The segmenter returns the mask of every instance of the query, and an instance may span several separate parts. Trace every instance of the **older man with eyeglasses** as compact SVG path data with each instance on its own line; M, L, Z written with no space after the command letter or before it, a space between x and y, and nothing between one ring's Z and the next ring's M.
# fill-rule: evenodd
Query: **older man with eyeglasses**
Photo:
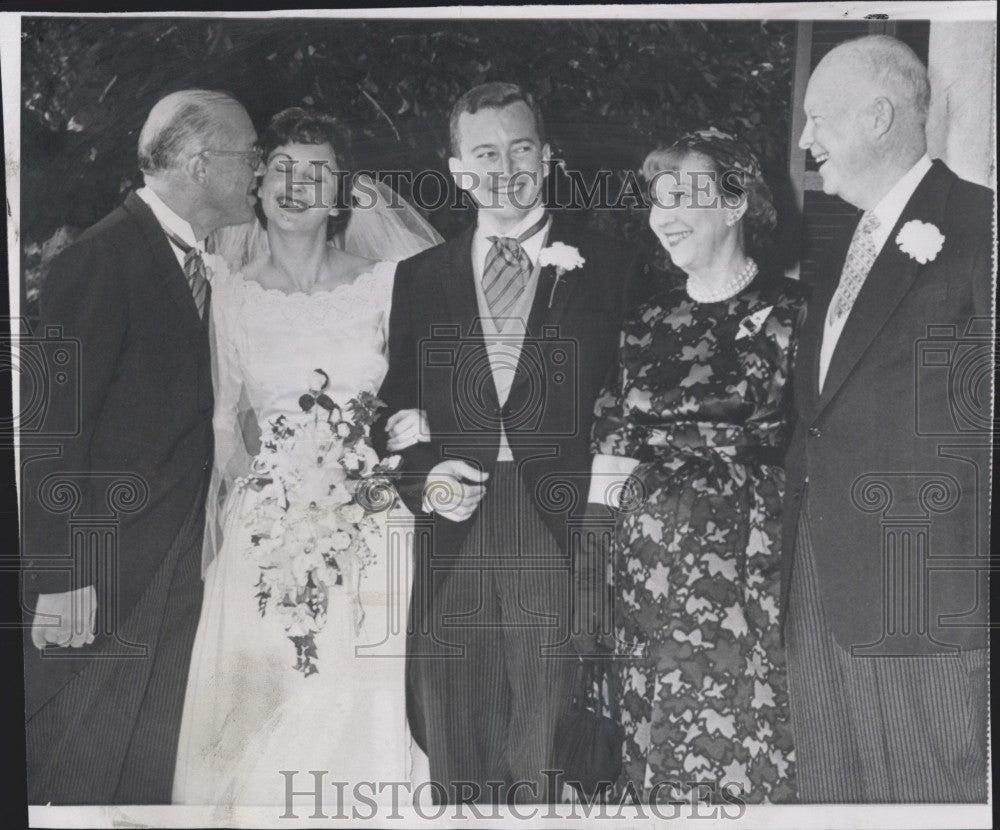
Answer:
M152 109L139 135L138 159L146 181L125 203L83 234L54 262L40 295L41 329L74 345L79 396L51 396L46 412L54 453L25 465L22 487L23 580L28 623L25 641L28 793L30 804L169 803L184 691L202 597L200 569L206 487L211 464L213 399L209 343L210 273L203 258L206 237L217 228L253 220L255 174L262 162L255 129L245 109L226 93L186 89L164 97ZM73 509L60 512L59 491L74 493ZM104 517L103 531L86 531L84 517Z

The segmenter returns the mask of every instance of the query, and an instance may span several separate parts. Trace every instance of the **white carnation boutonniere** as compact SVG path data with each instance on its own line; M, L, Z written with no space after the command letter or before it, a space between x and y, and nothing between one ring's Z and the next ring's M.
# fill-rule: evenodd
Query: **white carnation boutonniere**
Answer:
M561 279L566 272L577 269L585 264L585 260L576 248L557 241L539 251L538 260L541 267L555 266L556 276L550 294L548 308L552 307L555 291Z
M942 249L945 238L934 224L912 219L903 226L895 240L900 250L922 265L934 260Z

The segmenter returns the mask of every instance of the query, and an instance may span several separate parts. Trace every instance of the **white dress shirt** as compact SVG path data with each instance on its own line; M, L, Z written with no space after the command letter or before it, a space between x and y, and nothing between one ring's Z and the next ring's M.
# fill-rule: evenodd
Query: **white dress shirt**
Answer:
M175 235L187 244L198 250L201 255L205 253L203 240L197 240L190 224L166 205L154 191L146 185L136 191L136 195L148 205L160 225L167 231ZM171 242L171 247L182 269L186 254Z
M876 259L881 252L904 209L918 186L931 167L931 159L925 153L908 172L904 174L875 207L870 210L879 219L879 225L871 234L874 246ZM828 369L836 346L850 313L843 315L831 322L831 315L827 313L825 320L819 363L819 390L822 391Z
M510 391L523 344L528 319L535 297L540 271L538 257L547 240L549 226L538 231L521 245L532 266L525 290L505 316L505 332L498 331L483 289L483 275L487 256L493 244L488 237L499 236L515 238L542 218L545 211L543 205L537 205L516 227L500 231L494 228L489 211L480 211L472 242L472 260L478 308L488 355L500 405L505 404ZM513 461L513 455L502 427L497 461Z

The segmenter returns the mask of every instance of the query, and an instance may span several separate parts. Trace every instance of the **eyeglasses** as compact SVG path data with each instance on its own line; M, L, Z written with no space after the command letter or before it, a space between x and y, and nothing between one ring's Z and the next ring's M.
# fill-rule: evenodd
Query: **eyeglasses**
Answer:
M264 157L264 152L261 146L255 144L250 150L244 151L214 149L208 148L200 150L196 155L212 155L234 157L242 158L251 168L255 170L263 163Z

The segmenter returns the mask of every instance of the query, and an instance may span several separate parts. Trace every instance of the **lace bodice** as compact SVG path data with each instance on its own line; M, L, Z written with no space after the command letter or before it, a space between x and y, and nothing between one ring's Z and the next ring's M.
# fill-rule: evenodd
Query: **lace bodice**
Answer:
M331 378L327 394L336 401L345 402L362 391L377 392L387 370L386 339L395 263L383 262L348 284L310 294L283 292L265 287L238 274L221 273L212 283L212 311L219 373L216 412L217 426L222 426L240 408L252 407L260 424L281 413L299 412L298 398L307 390L312 370L321 369Z

